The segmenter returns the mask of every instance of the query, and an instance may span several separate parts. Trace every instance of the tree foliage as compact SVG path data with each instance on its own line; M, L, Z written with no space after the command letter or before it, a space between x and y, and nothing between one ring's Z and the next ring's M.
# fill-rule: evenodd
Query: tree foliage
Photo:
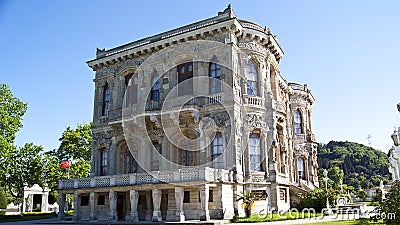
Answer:
M383 213L387 215L385 216L381 216L390 224L400 224L400 184L397 180L392 186L391 188L385 196L386 198L383 202L381 207ZM388 216L394 214L392 213L396 214L393 216Z
M44 156L44 162L45 168L44 173L46 176L46 182L51 190L52 190L49 197L51 202L55 201L57 196L58 180L64 179L88 177L90 174L90 167L91 145L92 141L91 128L91 123L79 125L75 128L68 127L63 132L60 139L61 143L58 149L47 152ZM70 168L66 169L60 168L61 163L68 159L72 160Z
M14 149L14 143L16 134L22 126L22 118L26 112L27 108L27 104L23 102L19 99L13 95L8 85L4 84L0 84L0 148L0 165L4 165L8 159L9 154L8 153ZM5 166L0 166L0 186L5 186L6 175Z
M7 207L7 202L6 195L3 188L0 188L0 209L6 209Z
M19 148L16 147L12 150L7 153L5 165L5 182L12 195L17 198L22 198L22 189L26 184L29 188L35 184L38 184L42 187L44 187L43 176L43 164L42 157L41 153L43 150L42 146L37 146L31 143L26 143L23 147Z
M328 168L326 169L337 167L343 170L344 174L343 178L343 182L354 187L357 190L361 188L366 189L374 186L378 186L382 179L384 183L388 183L391 177L388 169L389 167L389 163L388 156L382 152L361 144L350 142L340 142L332 141L325 145L318 145L318 161L320 168ZM334 179L331 176L330 179Z

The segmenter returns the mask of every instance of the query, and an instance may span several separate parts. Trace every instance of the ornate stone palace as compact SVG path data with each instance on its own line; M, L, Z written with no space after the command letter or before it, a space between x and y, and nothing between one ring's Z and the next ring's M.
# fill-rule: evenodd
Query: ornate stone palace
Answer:
M169 221L228 219L236 215L245 215L237 196L242 192L252 191L258 198L254 212L273 210L286 211L299 192L303 193L318 186L317 169L317 144L312 129L312 106L314 99L307 85L287 82L281 75L279 67L283 52L276 36L272 34L270 29L248 21L238 19L230 6L214 17L107 50L97 49L96 58L87 62L95 73L94 113L93 118L93 142L90 178L59 180L59 198L60 212L65 207L66 194L74 194L74 209L73 220L88 221L111 221L124 220L133 222L142 220ZM65 217L61 212L59 217L62 221Z
M391 165L389 168L389 171L392 175L392 182L400 180L400 126L397 130L395 127L394 133L391 136L394 145L393 145L388 154ZM398 111L400 112L400 102L397 106Z

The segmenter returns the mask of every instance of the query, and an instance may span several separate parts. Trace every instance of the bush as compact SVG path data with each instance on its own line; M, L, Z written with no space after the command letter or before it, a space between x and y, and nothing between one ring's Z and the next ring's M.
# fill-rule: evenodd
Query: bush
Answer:
M7 207L7 201L5 193L3 189L4 188L0 188L0 209L6 209Z
M367 191L361 189L357 192L356 197L358 198L364 201L365 201L368 196L368 195Z
M323 210L322 209L326 208L326 200L328 195L328 197L330 206L335 208L336 202L335 204L335 199L337 195L336 191L327 191L323 189L316 188L316 189L309 191L306 196L305 196L301 199L299 204L295 207L300 211L301 211L305 208L314 208L316 212L320 212Z
M385 214L385 217L382 216L387 223L392 224L400 224L400 185L399 181L396 181L392 186L391 188L385 196L386 198L382 204L381 208L383 213ZM394 216L390 216L388 215L393 215L394 213Z

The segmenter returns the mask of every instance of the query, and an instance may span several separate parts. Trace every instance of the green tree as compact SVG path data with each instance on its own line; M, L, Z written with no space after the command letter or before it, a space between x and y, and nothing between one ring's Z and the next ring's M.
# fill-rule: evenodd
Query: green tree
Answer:
M367 191L361 189L357 192L356 197L358 198L364 201L365 201L368 196L368 195Z
M382 204L381 206L382 210L382 212L386 214L386 215L387 216L383 217L387 223L392 224L400 224L400 184L397 180L392 186L391 188L385 196L386 198ZM393 213L395 214L393 217L388 215L393 215Z
M23 147L19 148L14 148L8 152L6 156L7 160L4 165L6 170L5 174L6 180L5 182L13 197L18 198L22 198L24 184L30 187L36 184L41 185L39 186L44 187L43 176L43 164L42 157L41 153L43 150L42 146L37 146L31 143L26 143Z
M329 202L331 207L332 207L336 206L335 199L338 194L338 192L333 190L328 190L317 188L315 188L307 193L307 195L301 198L300 203L295 207L300 211L306 208L314 208L317 212L321 212L323 210L322 209L326 208L326 201L328 196Z
M4 165L8 159L6 156L8 152L12 151L14 149L13 145L15 140L16 134L22 126L22 118L26 112L27 108L27 104L23 102L19 99L13 95L8 85L4 84L0 84L0 148L0 165ZM6 179L6 167L2 166L0 169L0 186L4 186Z
M90 175L90 168L91 146L92 142L91 127L91 123L78 125L77 128L68 127L63 132L60 139L61 142L59 148L46 153L44 158L46 181L51 191L49 198L51 202L55 201L57 197L58 180L65 179L87 177ZM62 162L69 159L72 161L70 168L66 169L59 168Z
M6 195L3 188L0 188L0 209L6 209L7 207L7 202Z
M338 166L334 166L334 167L328 169L328 176L330 180L332 180L333 183L332 184L333 188L337 189L340 188L340 182L343 181L344 172Z

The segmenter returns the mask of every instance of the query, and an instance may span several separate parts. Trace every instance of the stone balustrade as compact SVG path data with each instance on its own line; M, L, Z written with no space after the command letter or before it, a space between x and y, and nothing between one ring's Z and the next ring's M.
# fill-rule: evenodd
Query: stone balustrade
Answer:
M201 168L188 168L166 171L157 171L146 173L137 173L117 175L107 176L102 176L64 180L60 180L58 187L61 190L84 188L95 188L119 186L125 186L147 184L172 183L178 182L203 181L211 182L214 181L233 181L232 172L222 169L215 169L207 167Z
M264 105L264 99L260 97L256 96L246 95L244 97L244 103L248 105L258 106L259 107L263 107Z

